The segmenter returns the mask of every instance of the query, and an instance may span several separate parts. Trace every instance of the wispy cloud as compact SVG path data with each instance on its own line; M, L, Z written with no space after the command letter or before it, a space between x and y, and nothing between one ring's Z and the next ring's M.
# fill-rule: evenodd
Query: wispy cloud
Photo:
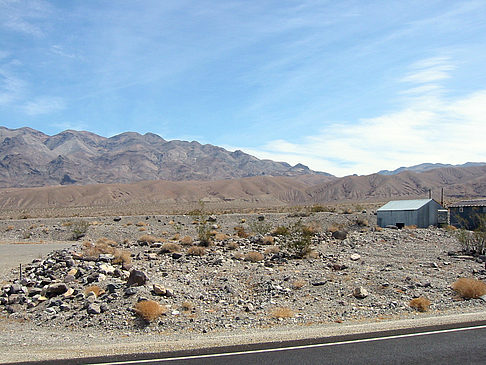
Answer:
M47 114L59 111L65 109L65 102L62 98L58 97L52 97L47 96L43 97L40 97L26 103L23 108L24 112L29 115L32 116Z
M37 21L46 17L52 12L52 7L48 2L41 0L17 1L19 0L0 0L0 26L15 32L19 32L25 34L36 37L41 37L44 35L44 31Z
M317 170L326 171L340 176L355 173L366 174L375 172L385 168L389 169L426 162L437 162L460 163L485 160L486 146L483 140L486 133L486 124L483 119L486 114L486 89L453 98L439 95L430 98L429 91L441 89L441 85L434 85L436 81L447 79L454 68L448 59L426 59L412 66L412 72L408 76L425 72L435 76L405 77L401 81L426 85L405 90L423 97L406 99L406 104L399 110L372 118L361 119L351 123L333 123L319 131L315 135L302 138L299 142L291 142L284 140L271 141L259 149L242 149L262 158L269 158L288 161L293 163L302 162Z
M7 105L12 103L18 100L22 95L26 87L26 83L22 80L6 69L0 68L0 105Z

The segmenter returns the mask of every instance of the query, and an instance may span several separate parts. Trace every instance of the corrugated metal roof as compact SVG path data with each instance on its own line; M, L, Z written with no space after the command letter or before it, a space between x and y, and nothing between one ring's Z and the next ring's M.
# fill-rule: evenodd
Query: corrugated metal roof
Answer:
M469 207L482 206L480 207L486 206L486 197L485 199L467 200L462 201L449 205L449 207Z
M377 210L378 211L412 210L416 210L420 208L433 200L431 199L417 199L415 200L403 200L391 201L386 204Z

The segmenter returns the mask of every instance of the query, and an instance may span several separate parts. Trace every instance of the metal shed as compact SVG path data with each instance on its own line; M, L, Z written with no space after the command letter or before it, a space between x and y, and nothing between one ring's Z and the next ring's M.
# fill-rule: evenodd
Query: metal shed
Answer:
M460 228L464 228L470 230L474 230L480 228L480 220L486 220L486 197L481 199L471 200L466 200L455 203L449 206L450 214L450 224L456 227Z
M391 225L401 228L408 226L414 225L421 228L425 228L431 225L438 225L439 211L445 209L433 199L419 199L415 200L405 200L391 201L386 204L377 210L377 226L384 227Z

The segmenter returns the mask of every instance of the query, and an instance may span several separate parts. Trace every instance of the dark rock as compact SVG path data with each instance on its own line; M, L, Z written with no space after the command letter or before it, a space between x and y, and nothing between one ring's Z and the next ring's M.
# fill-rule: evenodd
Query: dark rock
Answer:
M175 252L173 253L172 254L172 258L178 260L176 259L180 259L183 255L180 253Z
M68 288L65 283L56 283L49 285L45 290L45 292L44 296L48 297L48 298L63 294L68 290Z
M265 219L266 218L262 215L260 215L257 217L258 221L264 221Z
M87 310L88 314L96 315L101 313L101 308L100 304L94 303L92 303L88 306Z
M332 233L332 237L336 239L343 240L347 238L347 236L348 232L344 230L339 230Z
M121 221L122 218L120 217L117 217L113 218L114 223L115 222L117 222Z
M138 291L138 289L134 287L130 287L132 288L127 288L124 293L126 297L127 296L130 296L136 294Z
M148 279L146 275L143 271L137 270L132 270L128 279L127 284L129 286L144 286Z
M321 286L325 285L327 281L325 280L319 280L321 281L316 281L311 283L311 285L316 286Z
M216 216L214 215L210 215L207 219L208 222L216 222L217 220Z

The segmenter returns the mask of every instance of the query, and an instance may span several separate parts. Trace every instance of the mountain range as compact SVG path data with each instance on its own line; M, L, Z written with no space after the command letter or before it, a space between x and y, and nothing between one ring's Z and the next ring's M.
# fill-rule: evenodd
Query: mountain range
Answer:
M195 141L190 142L175 140L167 141L157 135L149 133L142 135L132 132L123 133L110 138L106 138L89 132L68 130L52 136L30 128L10 129L0 126L0 187L29 187L55 185L81 185L103 183L128 183L152 180L169 180L173 181L192 180L207 180L230 179L263 175L282 176L296 176L306 174L320 174L331 177L332 175L324 173L318 173L301 164L292 166L284 162L276 162L269 160L262 160L238 150L233 152L208 144L203 145Z
M326 173L313 171L300 164L293 166L285 163L258 159L240 151L230 152L222 148L210 145L202 145L197 142L167 141L154 134L125 133L109 138L86 132L66 131L53 136L28 128L13 130L0 127L0 188L0 209L16 209L68 207L121 206L129 204L160 204L177 206L181 204L201 201L236 206L242 202L255 206L308 205L341 202L383 201L392 199L425 198L430 194L439 201L441 188L445 189L446 201L486 196L486 164L470 163L459 166L431 164L423 164L387 173L382 172L364 176L353 175L339 178Z

